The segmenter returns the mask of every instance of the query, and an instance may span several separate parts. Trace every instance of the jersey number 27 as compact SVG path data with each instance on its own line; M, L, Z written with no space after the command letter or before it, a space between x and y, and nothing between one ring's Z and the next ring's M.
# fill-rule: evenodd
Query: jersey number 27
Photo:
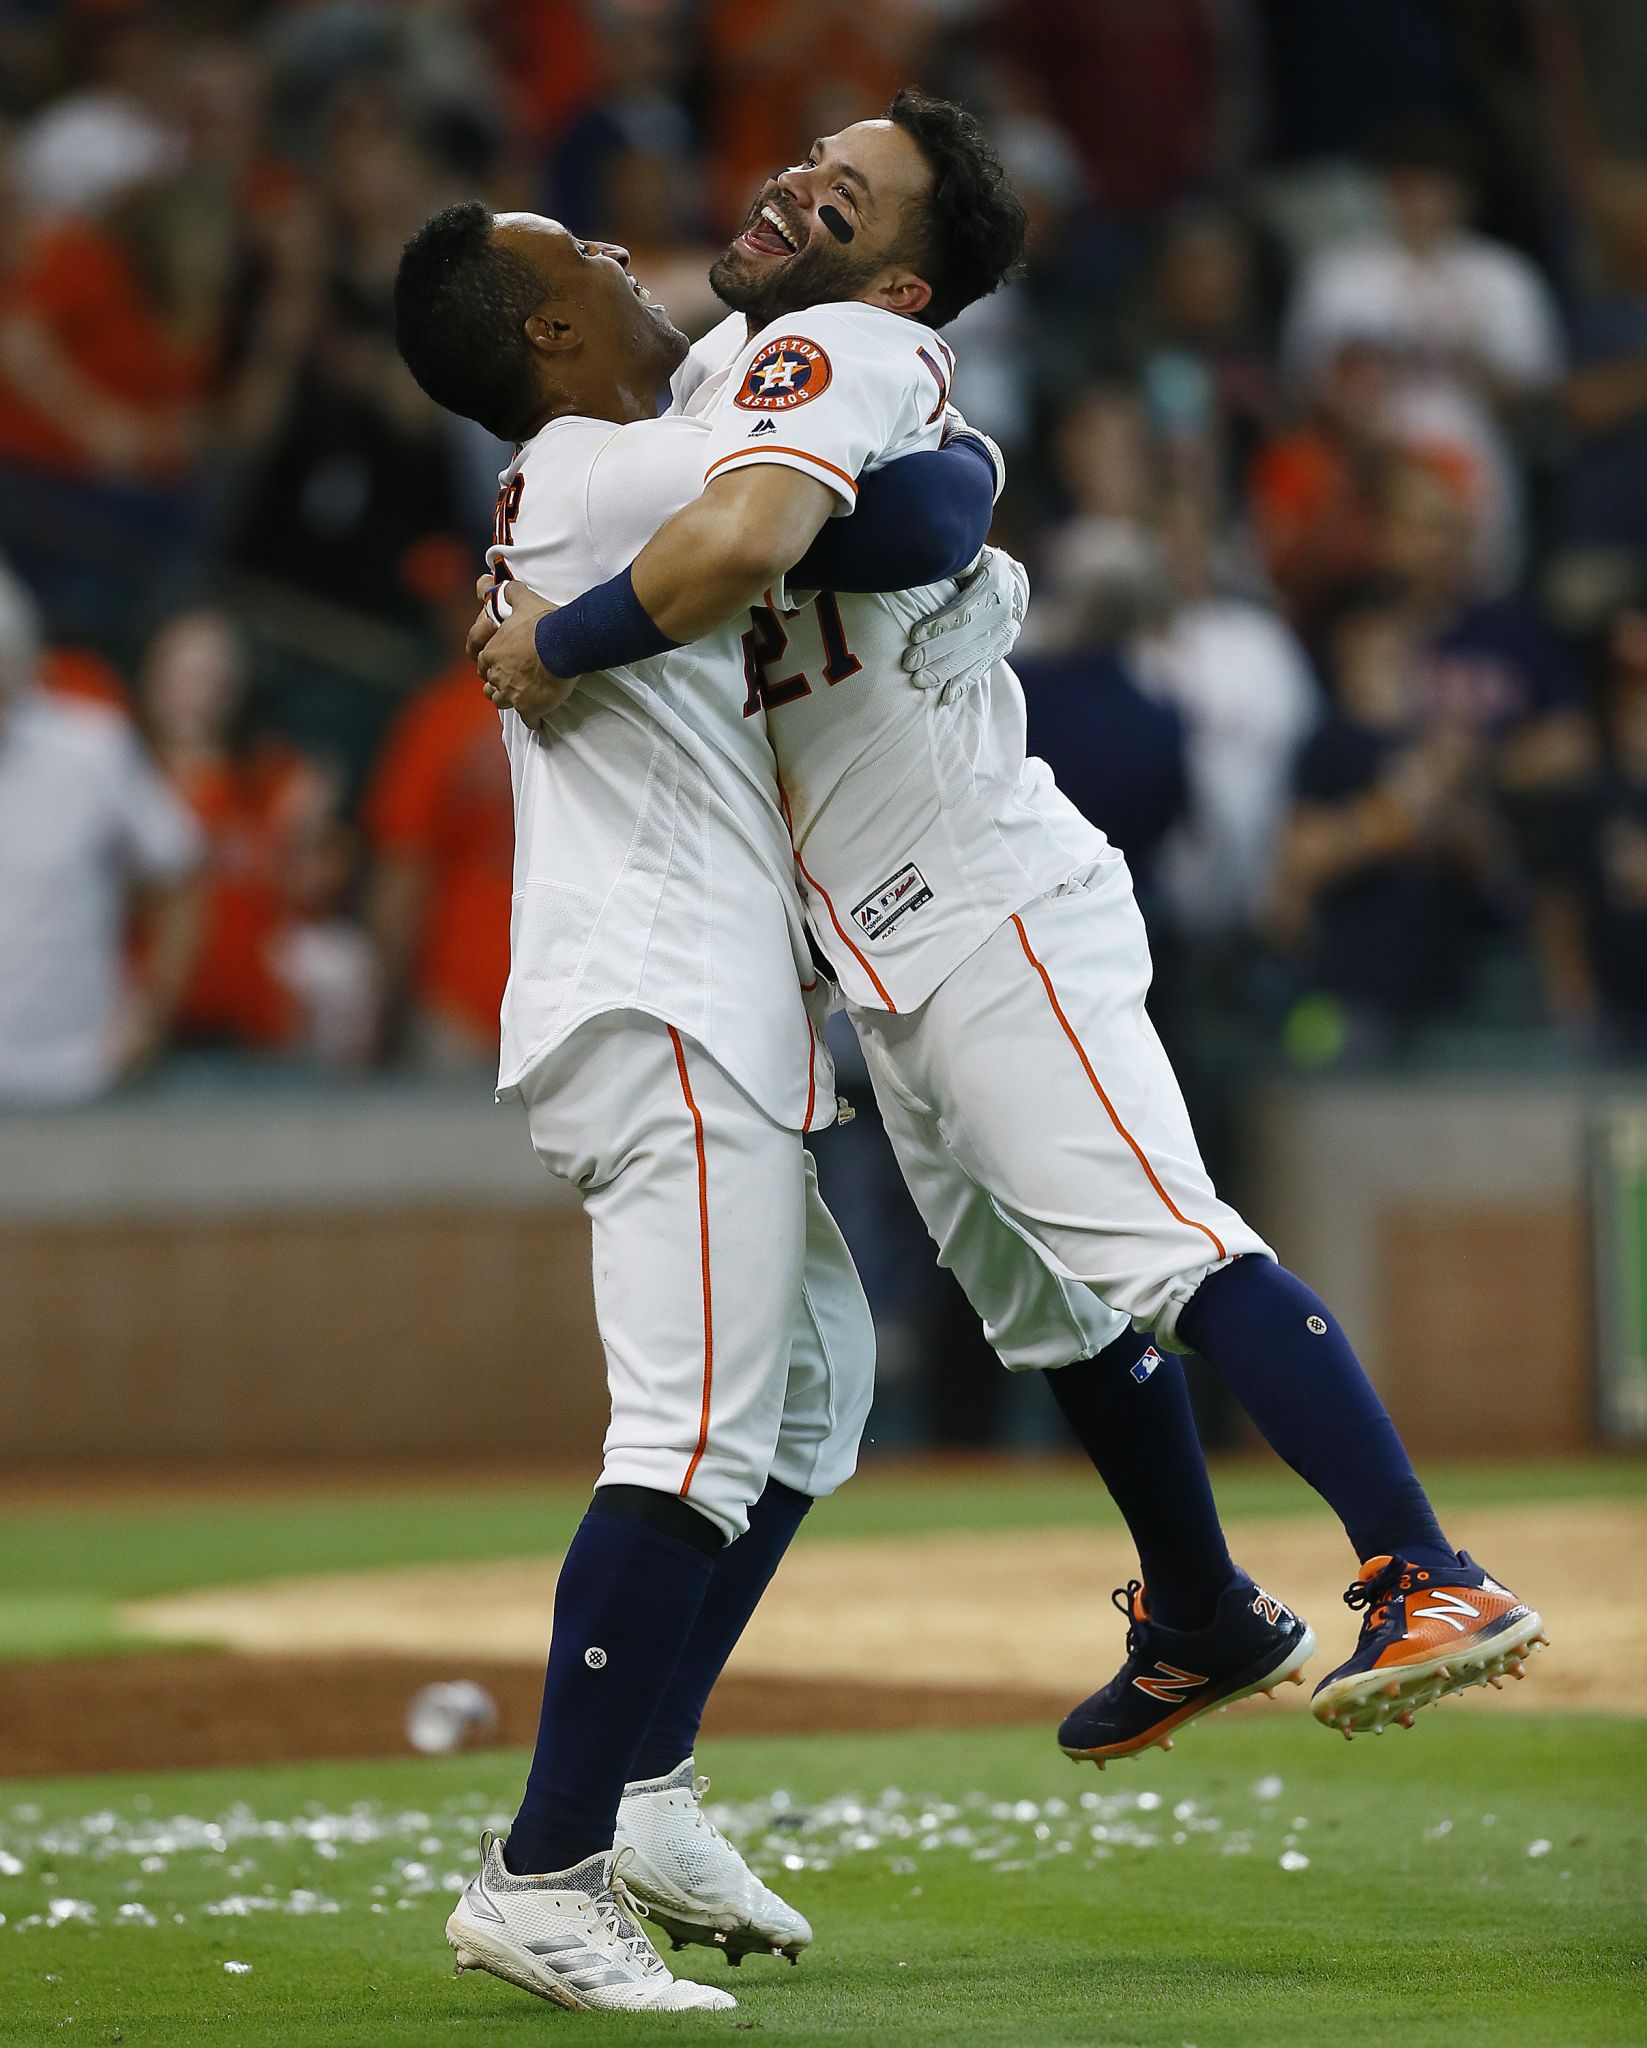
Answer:
M744 672L748 689L743 711L746 717L810 696L813 686L804 669L780 676L789 647L789 635L783 620L799 617L798 610L781 615L768 606L751 607L751 629L742 636ZM863 666L847 644L837 600L833 592L823 591L814 596L811 607L816 619L823 655L822 678L831 687L859 672Z

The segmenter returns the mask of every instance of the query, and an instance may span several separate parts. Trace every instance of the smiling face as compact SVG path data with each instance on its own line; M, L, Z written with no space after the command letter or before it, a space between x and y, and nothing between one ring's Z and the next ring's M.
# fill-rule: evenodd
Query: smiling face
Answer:
M720 299L749 319L751 331L785 314L830 301L861 298L903 313L918 314L926 302L926 288L900 256L912 241L911 229L932 189L932 171L909 134L888 120L860 122L815 143L804 162L772 176L755 196L743 229L710 270L710 282ZM839 241L819 216L823 205L835 208L852 233L850 242Z
M652 395L683 359L690 344L630 269L629 252L620 245L576 237L560 223L537 215L514 213L498 215L492 230L498 245L528 265L544 285L544 303L525 324L528 343L546 355L575 348L586 358L578 372L609 376L614 385L628 391L639 385Z

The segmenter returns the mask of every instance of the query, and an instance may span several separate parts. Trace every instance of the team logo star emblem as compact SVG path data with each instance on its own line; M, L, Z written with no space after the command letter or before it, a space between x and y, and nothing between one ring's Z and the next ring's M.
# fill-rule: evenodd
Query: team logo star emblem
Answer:
M833 376L828 356L822 348L804 336L783 336L764 345L751 362L733 402L742 409L765 412L788 411L812 401L828 388Z

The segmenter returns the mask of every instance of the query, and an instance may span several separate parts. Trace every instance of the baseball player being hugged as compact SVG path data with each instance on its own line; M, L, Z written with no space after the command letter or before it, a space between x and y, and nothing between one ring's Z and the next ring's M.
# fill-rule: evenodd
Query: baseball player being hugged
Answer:
M854 1268L820 1196L800 1134L836 1119L831 1069L808 1004L820 1001L765 721L750 711L746 618L678 647L635 646L529 727L504 712L518 840L499 1093L524 1102L535 1150L581 1194L592 1227L595 1295L613 1411L598 1488L559 1574L540 1732L525 1795L506 1842L492 1840L447 1929L461 1968L480 1967L563 2005L609 2010L728 2007L726 1992L673 1979L631 1914L636 1899L675 1940L796 1955L812 1936L804 1919L760 1882L704 1815L692 1752L705 1700L810 1503L851 1475L873 1384L873 1330ZM701 491L709 426L656 412L688 344L628 272L627 253L532 216L495 217L476 203L437 214L406 247L396 284L397 341L431 396L520 444L501 481L488 587L494 615L507 618L515 579L567 600L632 559L660 524ZM923 612L921 684L988 669L1011 638L1012 567L987 556L956 603L954 577L978 558L992 512L997 463L979 439L922 428L901 437L911 454L867 480L857 521L788 515L765 536L763 581L806 558L807 577L847 588L942 584ZM884 647L888 687L922 694L899 665L910 646L902 625Z
M880 655L891 625L942 593L893 600L804 595L805 565L780 588L764 533L822 529L887 458L940 431L951 361L935 330L992 282L1006 190L998 162L964 111L904 93L884 121L855 124L767 183L711 277L747 324L717 329L676 379L676 398L709 421L704 494L661 529L623 573L559 611L523 598L481 658L495 688L528 715L636 644L671 645L745 619L751 710L765 710L813 936L843 988L893 1147L930 1230L1008 1366L1046 1368L1059 1403L1129 1522L1144 1576L1115 1596L1128 1620L1126 1658L1114 1680L1068 1715L1059 1736L1068 1753L1103 1761L1138 1751L1209 1708L1301 1674L1314 1642L1307 1624L1233 1565L1218 1522L1176 1352L1206 1357L1272 1445L1338 1512L1361 1567L1345 1598L1364 1617L1354 1651L1316 1687L1315 1714L1347 1734L1402 1719L1452 1690L1514 1674L1543 1632L1539 1616L1448 1542L1390 1420L1331 1311L1218 1195L1206 1174L1174 1074L1144 1009L1151 961L1124 861L1025 752L1023 695L1004 662L965 694L913 692ZM807 308L818 269L883 262L901 251L917 282L901 292L845 290L865 303Z

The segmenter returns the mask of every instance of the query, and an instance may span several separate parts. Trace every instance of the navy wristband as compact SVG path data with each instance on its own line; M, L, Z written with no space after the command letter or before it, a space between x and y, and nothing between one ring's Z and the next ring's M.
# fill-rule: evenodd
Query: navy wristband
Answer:
M661 633L634 591L629 568L585 592L565 606L538 619L533 633L538 662L552 675L569 678L625 665L669 651L681 644Z

